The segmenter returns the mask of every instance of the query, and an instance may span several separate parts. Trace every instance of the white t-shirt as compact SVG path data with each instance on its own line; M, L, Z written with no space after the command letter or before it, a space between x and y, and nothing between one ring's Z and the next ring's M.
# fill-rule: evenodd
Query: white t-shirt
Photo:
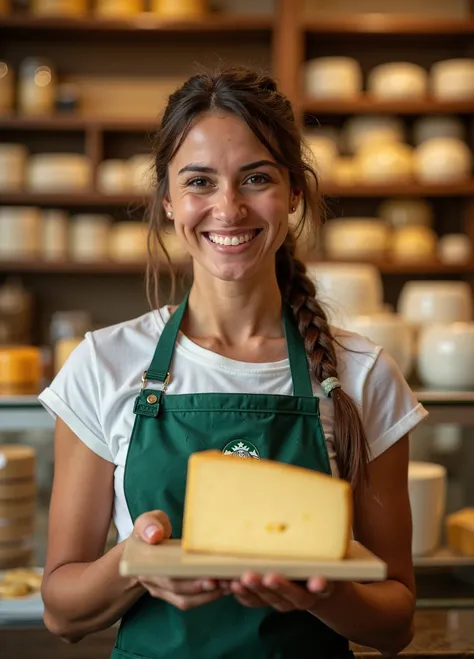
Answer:
M141 384L142 374L149 366L164 324L170 317L169 307L163 308L140 317L86 334L84 341L75 349L49 387L41 393L39 400L55 418L59 416L89 448L104 459L115 463L115 479L114 520L120 541L129 536L132 530L132 523L125 500L123 485L124 469L134 420L133 405ZM365 338L353 333L332 328L338 341L353 352L337 347L339 379L344 389L358 404L370 447L372 460L378 456L416 426L427 414L422 405L418 403L395 363L387 353ZM270 363L248 363L233 360L207 350L180 333L173 359L167 394L204 393L252 393L292 395L292 384L288 359ZM313 381L313 393L320 398L320 412L333 474L337 475L333 437L333 408L331 400L325 397L318 382ZM146 387L153 388L154 384L149 382Z

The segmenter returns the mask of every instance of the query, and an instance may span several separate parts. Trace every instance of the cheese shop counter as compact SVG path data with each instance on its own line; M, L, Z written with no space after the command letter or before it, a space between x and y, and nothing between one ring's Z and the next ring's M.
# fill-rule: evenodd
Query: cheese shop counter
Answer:
M38 625L11 624L7 625L0 624L0 655L2 659L17 659L25 657L29 659L108 659L118 629L114 627L86 638L77 644L67 645L48 632L45 628ZM466 657L474 657L474 610L451 610L421 611L416 612L416 631L414 640L406 650L398 656L416 659L434 659L441 656L445 659L462 659ZM380 656L376 651L353 645L355 656L361 659Z

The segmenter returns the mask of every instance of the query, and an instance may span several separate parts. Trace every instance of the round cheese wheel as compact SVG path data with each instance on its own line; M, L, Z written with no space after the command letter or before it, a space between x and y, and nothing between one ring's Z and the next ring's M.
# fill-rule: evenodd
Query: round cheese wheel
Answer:
M31 155L28 165L27 176L27 183L29 190L40 192L61 192L84 191L91 187L92 181L90 159L82 154L70 153L66 154L58 153Z
M322 99L325 98L348 98L356 96L361 93L363 84L362 70L358 61L353 58L347 57L321 57L307 61L304 66L304 81L306 94L310 97Z
M398 228L404 226L423 226L432 227L434 219L434 213L432 205L427 201L423 199L411 198L405 198L401 199L389 199L382 202L378 208L378 216L394 228Z
M138 193L149 194L153 188L154 172L153 160L149 154L139 154L130 158L128 162L131 180L132 189Z
M8 569L16 567L20 567L31 564L34 556L33 540L31 539L26 543L22 541L2 544L0 541L0 569Z
M408 182L412 180L413 168L413 149L409 145L395 142L375 142L366 144L358 152L356 156L359 181L369 184L388 184L398 182Z
M30 498L19 500L0 500L0 525L2 525L2 520L7 523L11 523L15 520L28 518L35 515L35 506L36 502L34 498L30 496Z
M33 15L44 16L63 16L65 17L70 16L74 17L86 15L88 8L86 0L33 0L30 6Z
M9 480L24 479L33 479L35 475L35 468L36 454L35 450L31 447L19 444L0 444L0 482L7 485Z
M474 58L455 58L437 62L432 67L430 72L431 76L431 90L434 97L441 100L457 100L470 99L474 98Z
M91 214L80 214L72 217L70 225L70 255L72 260L81 262L102 261L108 259L108 246L110 229L112 224L112 219L109 215Z
M161 18L166 19L178 19L187 20L201 18L207 13L208 7L208 0L151 0L151 10Z
M142 0L96 0L95 9L95 13L97 16L108 17L116 17L131 16L139 14L144 10L144 8Z
M32 346L0 346L0 392L5 395L24 394L34 393L39 386L42 374L41 353L39 349Z
M0 259L9 260L13 260L27 258L33 258L38 255L41 245L41 212L39 208L31 207L13 207L5 206L0 208Z
M28 517L30 518L19 519L12 523L8 524L0 522L0 549L3 543L17 542L18 543L30 542L34 539L35 522L34 517Z
M332 139L328 137L320 136L310 133L305 136L305 140L311 152L313 161L312 164L321 180L330 180L332 177L332 170L338 155L337 147Z
M342 138L344 150L351 154L355 153L366 144L373 142L385 142L389 141L400 142L406 141L406 130L403 122L399 119L395 117L373 115L375 116L359 116L351 117L344 125L342 131Z
M42 239L41 256L45 261L66 260L68 253L68 217L67 213L61 210L45 210L42 214Z
M426 96L428 88L428 72L420 66L410 62L391 62L374 67L370 72L367 81L367 89L370 94L381 99L418 99Z
M438 257L442 263L458 265L456 264L465 264L471 261L474 249L473 242L469 236L465 234L446 234L439 239L438 244Z
M36 496L36 483L33 477L27 478L14 479L10 481L7 479L3 481L0 470L0 500L2 501L22 499L33 498Z
M336 259L356 259L363 258L372 259L381 258L385 255L390 237L390 229L384 222L376 218L344 218L331 219L324 227L324 242L327 255Z
M413 129L413 136L415 145L419 145L428 140L434 138L456 138L464 141L466 137L466 131L462 122L459 118L452 116L426 116L418 119L414 122Z
M352 157L339 157L332 163L332 179L337 185L346 186L354 185L357 181L357 168L355 159Z
M394 230L391 247L394 260L401 262L414 262L434 259L436 252L437 236L433 230L425 226L405 226Z
M426 141L416 148L414 154L414 168L415 174L419 181L427 183L455 183L470 179L472 170L472 153L466 144L460 140L453 138L433 138Z
M110 258L115 261L124 262L144 262L147 257L147 244L148 228L145 223L135 222L118 222L113 227L110 236Z
M0 145L0 192L11 192L20 191L24 187L27 163L28 159L28 150L23 144L4 143ZM0 87L0 95L1 93L1 85Z
M126 160L110 159L100 163L97 170L97 189L104 194L117 194L122 193L130 188L130 184L131 172L129 164Z

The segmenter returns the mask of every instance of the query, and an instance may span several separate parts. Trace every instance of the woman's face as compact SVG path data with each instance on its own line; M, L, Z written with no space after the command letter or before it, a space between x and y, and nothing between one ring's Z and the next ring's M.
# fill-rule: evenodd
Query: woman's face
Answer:
M222 280L235 281L253 277L264 268L273 267L275 254L285 238L288 228L288 214L297 201L290 188L288 172L276 162L274 158L243 121L231 114L204 114L195 123L169 165L169 193L164 202L165 212L172 211L176 232L182 244L200 266L212 275Z

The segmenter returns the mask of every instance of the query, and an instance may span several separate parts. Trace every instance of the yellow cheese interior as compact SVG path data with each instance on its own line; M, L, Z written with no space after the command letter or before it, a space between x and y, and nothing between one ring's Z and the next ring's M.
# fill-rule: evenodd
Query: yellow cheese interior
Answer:
M446 518L446 533L448 545L453 549L466 556L474 556L474 508L465 508L451 515Z
M346 555L351 534L352 520L352 493L348 483L317 472L272 461L237 458L212 451L204 451L192 455L189 459L184 517L182 545L185 551L228 554L239 556L287 557L297 559L340 559Z

